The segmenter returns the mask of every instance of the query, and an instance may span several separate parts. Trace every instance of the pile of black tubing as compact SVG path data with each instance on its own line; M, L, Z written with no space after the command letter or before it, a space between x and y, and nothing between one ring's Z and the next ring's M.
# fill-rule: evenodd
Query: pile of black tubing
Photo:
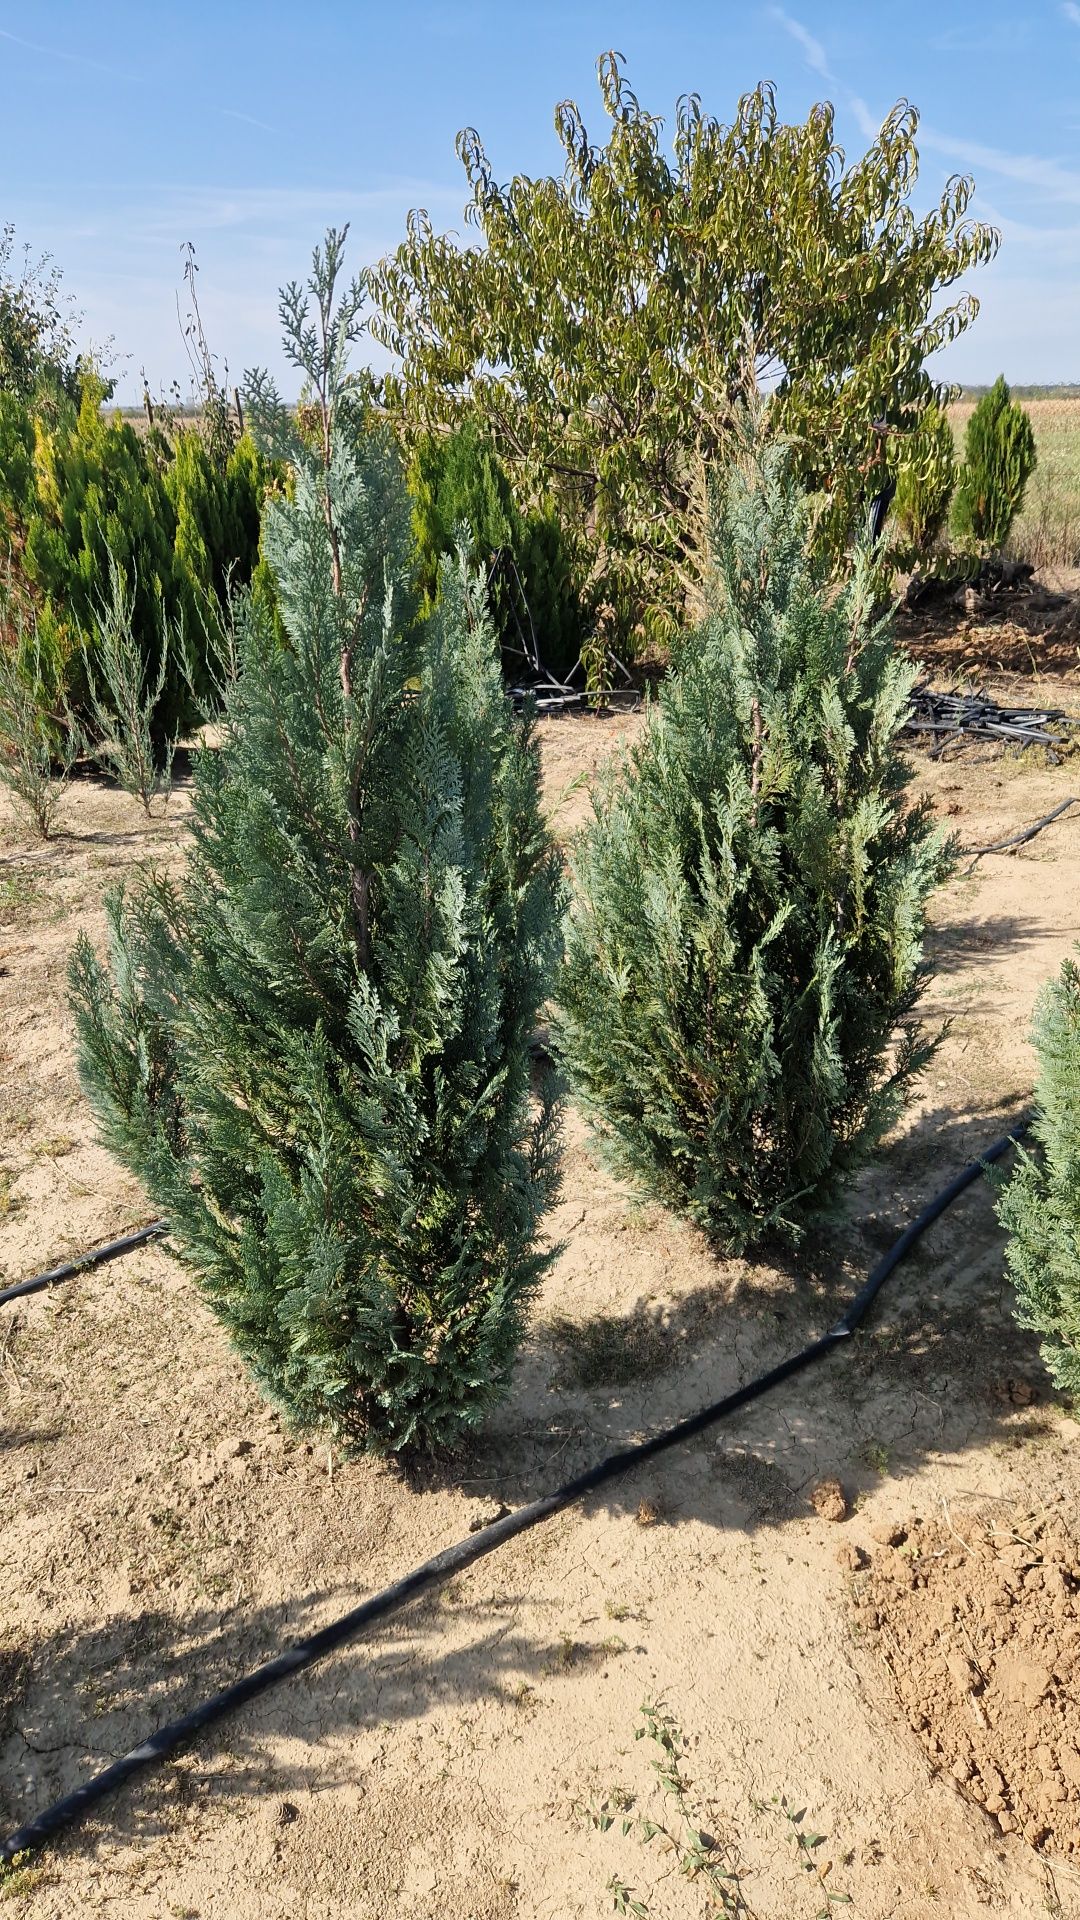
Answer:
M909 733L940 738L943 743L961 738L997 741L1014 746L1040 745L1049 748L1065 745L1068 731L1078 725L1077 718L1058 708L1004 707L982 694L961 692L938 692L925 683L914 688L905 728Z
M1000 1158L1026 1129L1025 1118L967 1167L926 1206L873 1269L836 1324L797 1353L739 1389L646 1440L608 1456L549 1495L532 1502L440 1552L324 1628L257 1667L181 1718L153 1732L146 1740L23 1825L0 1845L0 1864L36 1849L78 1822L134 1774L160 1762L201 1731L280 1682L312 1666L334 1650L357 1638L365 1629L537 1525L638 1466L684 1444L830 1354L856 1331L888 1277L927 1228L978 1178L985 1167ZM113 1242L95 1253L6 1292L33 1291L125 1250L123 1242ZM166 1229L160 1221L128 1238L133 1246Z

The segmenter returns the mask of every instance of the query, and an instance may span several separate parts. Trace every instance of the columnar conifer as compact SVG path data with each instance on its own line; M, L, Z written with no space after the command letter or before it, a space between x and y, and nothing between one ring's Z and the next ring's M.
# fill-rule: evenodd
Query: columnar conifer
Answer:
M259 1380L297 1423L319 1423L379 1451L452 1442L504 1389L529 1297L549 1257L537 1234L555 1179L556 1096L549 1082L531 1094L529 1042L557 952L561 879L539 815L536 743L503 692L495 638L474 581L448 562L437 611L419 626L411 619L409 507L392 446L358 420L346 365L362 302L355 286L335 305L344 235L330 233L307 286L282 296L287 352L309 380L320 432L299 438L265 375L249 383L245 409L271 452L288 460L295 482L268 506L263 540L285 638L255 602L241 639L240 675L228 695L223 744L196 762L193 861L181 883L160 879L111 903L111 965L103 968L84 939L71 965L84 1083L109 1141L169 1216L174 1244Z
M1064 962L1057 978L1046 985L1038 1003L1034 1036L1039 1065L1034 1133L1035 1151L1021 1150L1019 1164L1000 1198L999 1216L1010 1234L1006 1259L1015 1286L1020 1324L1040 1334L1043 1355L1057 1384L1073 1394L1080 1392L1080 968L1072 957Z
M1011 399L1010 389L1001 375L975 407L967 424L963 461L957 478L952 511L953 530L960 539L970 541L986 553L1000 550L1022 505L1027 482L1038 462L1031 420L1022 406Z
M915 673L873 611L873 576L865 554L842 592L832 592L808 547L809 509L782 445L752 446L733 473L716 531L709 611L700 628L684 637L640 741L604 785L574 855L574 900L560 990L562 1046L580 1095L617 1167L651 1195L693 1218L719 1245L738 1249L774 1231L792 1238L834 1203L839 1177L858 1162L897 1113L905 1088L927 1057L929 1043L912 1017L920 987L924 901L948 862L926 808L907 802L908 771L896 749Z

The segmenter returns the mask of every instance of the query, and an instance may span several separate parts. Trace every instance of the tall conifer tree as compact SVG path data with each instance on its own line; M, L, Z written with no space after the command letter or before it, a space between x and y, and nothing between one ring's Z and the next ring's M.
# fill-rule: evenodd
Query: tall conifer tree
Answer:
M1022 506L1027 483L1038 462L1032 423L1023 406L1012 400L1010 389L1001 375L978 402L967 423L963 461L958 472L952 508L952 528L958 539L971 541L983 552L997 552L1003 547L1014 520Z
M111 900L111 966L104 968L83 939L70 970L84 1082L112 1148L138 1173L169 1218L175 1245L260 1381L298 1424L319 1423L381 1451L452 1442L504 1389L529 1297L548 1259L537 1232L556 1177L557 1098L550 1082L531 1097L529 1040L558 949L561 878L539 814L536 743L503 694L495 638L473 581L449 562L434 617L412 622L408 504L391 445L364 430L346 365L362 307L355 284L336 305L344 234L330 232L306 288L288 287L281 303L287 353L310 385L319 432L298 437L266 375L248 384L247 411L268 451L289 461L296 486L268 506L264 537L286 641L253 601L220 750L199 756L194 803L195 850L187 876Z
M915 673L873 611L875 577L864 554L844 591L834 593L808 547L809 506L782 444L758 445L755 435L730 480L715 536L710 610L700 628L684 637L641 740L603 786L574 857L575 895L560 986L562 1045L578 1091L617 1167L655 1197L691 1217L721 1246L739 1249L774 1231L792 1238L834 1203L839 1177L859 1161L897 1112L907 1083L927 1057L928 1044L912 1015L920 988L924 902L949 860L925 806L907 804L908 771L896 748Z
M999 1199L998 1214L1010 1237L1006 1249L1007 1265L1015 1287L1019 1324L1040 1334L1043 1357L1057 1386L1073 1396L1080 1394L1080 964L1080 953L1063 961L1058 975L1044 986L1037 1005L1033 1036L1039 1064L1033 1136L1037 1150L1020 1149L1018 1162Z

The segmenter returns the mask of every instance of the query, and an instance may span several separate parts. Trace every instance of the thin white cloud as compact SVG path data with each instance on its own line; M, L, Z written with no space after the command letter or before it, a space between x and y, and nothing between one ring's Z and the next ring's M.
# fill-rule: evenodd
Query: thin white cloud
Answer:
M1043 227L1010 217L983 203L982 216L1000 230L1011 262L1021 251L1029 257L1040 256L1040 273L1052 270L1055 277L1060 277L1060 270L1080 267L1080 224Z
M1080 204L1080 171L1064 167L1054 160L1032 155L1015 154L966 139L945 135L923 125L920 131L921 144L947 158L956 160L967 169L989 172L1022 185L1035 188L1059 202Z
M274 136L280 135L280 130L257 118L237 110L225 108L218 108L217 112L223 116L254 127Z
M991 54L996 53L1014 53L1029 44L1032 21L1026 18L1015 18L981 28L970 26L948 28L930 38L928 45L934 52ZM1072 7L1072 15L1080 22L1080 9L1073 0L1066 0L1065 11Z
M201 185L149 181L137 189L127 182L83 183L82 198L91 205L78 207L72 218L56 221L53 209L38 208L32 200L25 204L19 218L48 233L50 246L56 252L68 241L110 239L120 258L124 248L137 254L150 243L168 244L230 231L249 239L291 237L302 226L317 236L329 221L351 221L354 244L360 231L386 229L401 238L405 214L413 207L425 207L440 218L461 212L466 191L437 182L405 178L379 188L359 188L341 184L316 187Z
M803 23L791 16L780 6L772 6L769 10L771 15L802 48L807 66L830 84L834 84L834 77L830 70L824 48Z
M1060 165L1056 160L1035 155L1016 154L961 137L949 136L923 123L920 128L920 146L958 163L967 171L992 174L1036 190L1063 204L1080 204L1080 171ZM802 23L777 6L770 9L771 14L802 48L808 66L834 88L855 119L863 136L874 139L881 125L864 101L846 87L829 68L827 52ZM1063 0L1063 12L1080 25L1080 0Z
M26 39L7 30L0 29L0 39L43 57L75 65L101 73L113 78L136 81L138 76L66 49L44 46Z
M779 6L772 6L769 10L771 16L802 49L806 65L833 89L853 116L864 138L875 140L882 124L863 99L849 90L830 68L825 49L804 24Z
M870 141L876 140L881 130L882 118L874 115L864 100L859 96L852 94L846 96L846 104L853 115L863 136Z
M307 274L312 248L329 223L351 222L347 256L352 269L377 261L402 240L409 208L426 205L437 228L459 226L465 186L402 174L361 186L337 179L323 185L283 187L148 180L139 183L74 180L61 205L31 195L16 199L11 210L20 230L32 231L40 247L61 261L85 319L84 337L117 336L119 397L136 405L141 397L140 367L145 367L154 393L177 373L186 384L187 368L176 312L176 293L182 290L182 244L191 239L198 251L200 304L212 346L237 374L252 365L270 365L286 392L293 392L296 379L279 352L278 289L289 280ZM359 356L382 368L389 360L373 341L365 340Z

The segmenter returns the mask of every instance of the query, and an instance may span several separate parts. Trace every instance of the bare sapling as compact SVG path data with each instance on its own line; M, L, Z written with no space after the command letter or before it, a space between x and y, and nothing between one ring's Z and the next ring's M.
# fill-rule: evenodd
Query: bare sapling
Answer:
M110 553L107 591L99 603L94 620L93 646L84 653L89 709L97 738L92 750L101 765L111 772L123 790L138 800L149 819L158 798L164 812L170 798L176 735L162 737L158 716L173 646L177 643L163 607L159 605L160 648L156 671L147 658L134 628L135 583L129 589L122 568Z

